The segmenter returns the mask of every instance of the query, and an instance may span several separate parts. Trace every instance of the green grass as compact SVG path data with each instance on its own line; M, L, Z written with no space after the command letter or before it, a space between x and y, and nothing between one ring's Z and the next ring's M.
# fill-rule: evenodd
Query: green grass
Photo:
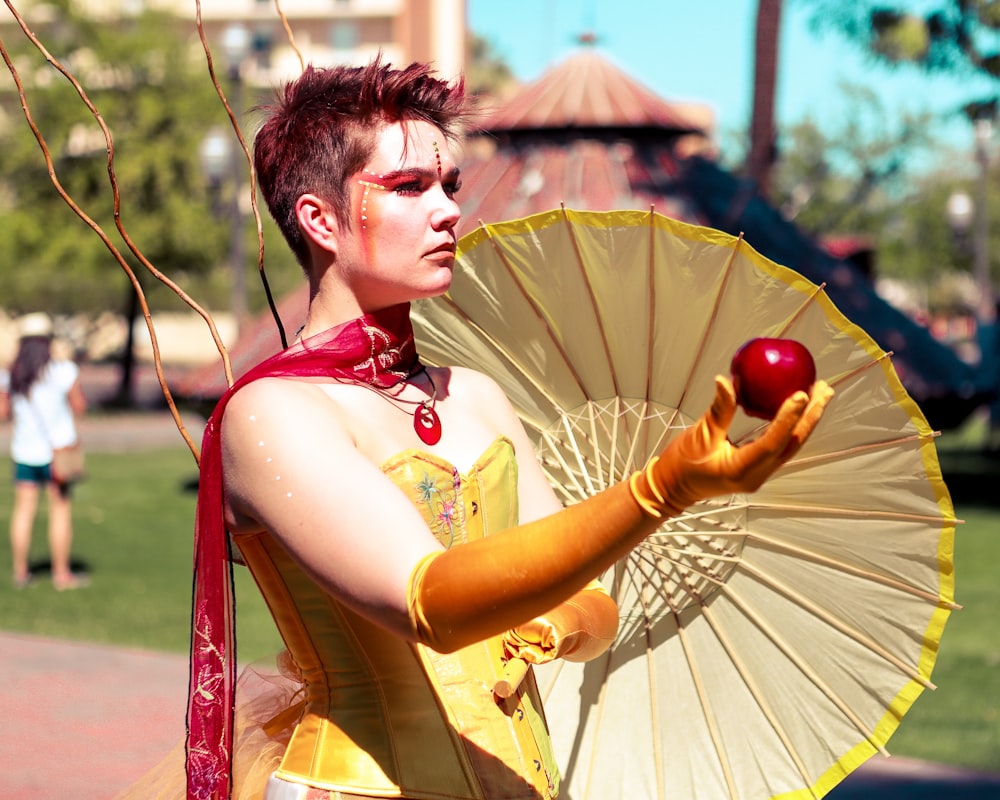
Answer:
M56 593L45 576L24 592L11 589L8 548L0 547L0 629L185 653L188 646L192 529L196 494L192 488L196 472L190 452L181 447L158 451L122 455L88 454L89 480L77 487L75 557L92 571L93 584L85 591ZM965 608L950 615L933 678L939 689L923 692L887 746L893 754L989 770L1000 770L1000 580L996 579L1000 555L1000 502L993 487L1000 487L1000 459L984 459L960 437L942 438L942 461L953 472L948 477L959 516L966 520L956 534L956 596ZM274 652L280 645L266 608L245 570L237 569L239 657L244 663ZM12 495L9 481L0 481L0 526L6 531ZM44 518L36 521L34 560L46 559Z
M957 528L955 553L956 601L964 607L952 613L946 626L932 678L938 689L922 693L886 746L892 754L995 771L1000 770L1000 622L997 615L1000 610L1000 583L997 579L997 566L1000 561L1000 509L958 508L959 516L966 521Z
M56 593L44 571L33 585L22 591L13 591L8 577L11 573L9 547L3 547L0 562L0 629L80 640L120 644L165 651L187 652L191 602L192 533L196 495L193 485L198 474L190 451L180 447L132 454L87 454L88 479L74 488L74 562L91 573L92 585L84 591ZM262 600L245 569L237 569L237 619L240 662L246 662L275 651L281 645ZM46 518L44 501L36 521L32 547L32 564L47 565ZM12 496L10 482L0 480L0 527L7 532Z

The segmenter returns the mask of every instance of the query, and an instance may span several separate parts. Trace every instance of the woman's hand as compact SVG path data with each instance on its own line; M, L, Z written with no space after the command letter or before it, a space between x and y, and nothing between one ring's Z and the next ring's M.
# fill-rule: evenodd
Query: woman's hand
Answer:
M674 514L710 496L756 491L771 475L799 450L819 421L834 392L824 381L817 381L809 392L796 392L784 402L774 419L759 438L738 447L729 442L728 430L736 411L736 395L731 381L723 376L716 376L716 396L710 408L696 423L670 442L658 458L654 459L636 482L640 501L647 509Z

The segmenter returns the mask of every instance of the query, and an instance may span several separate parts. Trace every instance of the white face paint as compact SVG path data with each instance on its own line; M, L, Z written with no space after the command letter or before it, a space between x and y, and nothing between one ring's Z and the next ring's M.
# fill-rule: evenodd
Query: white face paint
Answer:
M269 464L273 462L273 457L267 456L264 462ZM265 440L259 440L257 444L261 448L265 447ZM250 415L249 419L252 423L257 421L256 415ZM279 474L275 474L275 481L281 481L281 475ZM294 494L290 491L286 493L286 498L291 498Z

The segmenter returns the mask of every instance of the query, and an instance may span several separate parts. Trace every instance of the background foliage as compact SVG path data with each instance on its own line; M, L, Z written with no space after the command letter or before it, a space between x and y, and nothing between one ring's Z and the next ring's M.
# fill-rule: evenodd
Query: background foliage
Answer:
M57 0L44 6L32 6L26 17L38 37L80 82L112 133L123 226L145 257L207 308L228 308L230 285L227 261L230 225L225 200L210 186L199 162L199 146L211 128L230 125L208 74L205 55L192 22L152 11L124 20L89 19L76 14L71 0ZM5 70L0 76L4 105L0 119L0 249L6 263L0 271L0 295L9 314L42 308L57 314L127 309L131 291L125 275L101 241L58 195L49 178L41 149L15 102L13 78ZM25 85L28 107L51 152L57 177L77 204L104 229L141 277L144 272L115 229L105 140L99 127L71 84L48 63L15 26L7 24L1 34ZM152 305L173 310L183 306L172 294L146 275L144 281ZM245 230L248 273L256 270L257 234L248 223ZM278 246L273 260L276 274L291 261ZM263 308L262 291L251 295L251 307ZM252 121L237 107L244 130ZM246 108L255 105L260 98L246 98ZM301 276L296 267L288 273L295 281ZM257 288L253 276L246 283Z

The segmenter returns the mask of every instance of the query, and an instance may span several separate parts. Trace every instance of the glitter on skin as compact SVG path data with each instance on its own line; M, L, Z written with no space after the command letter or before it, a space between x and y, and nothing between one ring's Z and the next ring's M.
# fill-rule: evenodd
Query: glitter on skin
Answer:
M359 184L365 187L361 202L360 217L362 230L366 230L367 226L366 224L368 219L367 210L369 194L371 188L376 188L384 191L388 188L382 184L372 181L360 179ZM381 180L385 176L373 173L366 169L362 171L367 175L371 175L374 178Z

